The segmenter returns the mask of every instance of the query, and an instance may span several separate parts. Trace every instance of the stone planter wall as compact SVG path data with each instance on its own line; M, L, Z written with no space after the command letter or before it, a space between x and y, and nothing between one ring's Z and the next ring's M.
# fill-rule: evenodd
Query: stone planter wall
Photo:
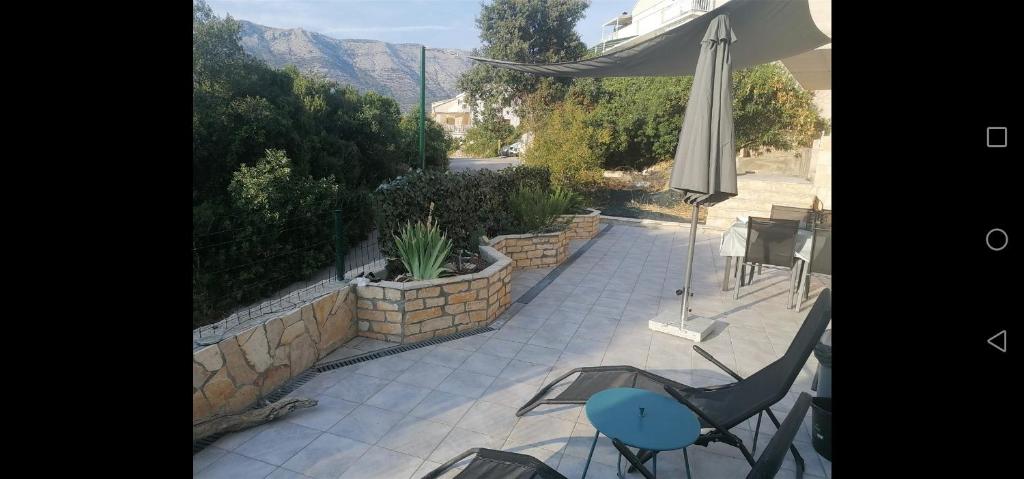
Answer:
M588 208L591 213L584 215L562 215L562 218L570 221L567 235L569 240L583 239L588 240L592 238L597 234L600 221L600 211Z
M356 293L354 288L346 286L314 300L308 304L228 337L214 344L193 351L193 422L215 415L241 412L294 376L299 374L356 335Z
M383 281L357 287L358 301L356 305L356 316L358 320L358 335L391 342L406 343L414 342L485 326L491 324L511 303L510 289L512 261L495 248L480 246L481 257L493 264L478 273L425 281L399 282Z
M515 269L526 269L552 267L562 263L568 255L569 229L558 232L543 234L504 235L495 237L490 244L497 250L507 256L513 261Z

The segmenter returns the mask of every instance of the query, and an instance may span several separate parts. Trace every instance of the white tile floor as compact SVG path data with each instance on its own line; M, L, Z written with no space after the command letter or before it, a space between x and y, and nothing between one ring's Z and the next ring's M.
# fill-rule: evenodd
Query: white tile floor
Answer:
M650 229L616 225L499 330L322 373L290 395L318 398L320 405L256 428L228 435L192 458L195 477L272 478L418 478L462 451L477 446L531 454L571 478L580 477L594 430L579 406L544 406L519 419L514 413L544 384L573 367L602 364L631 364L696 387L731 382L727 376L692 350L692 342L647 330L647 320L658 314L678 314L680 306L674 291L681 286L688 236L686 229ZM720 235L700 232L695 259L693 312L719 321L714 334L700 346L743 375L767 365L784 352L822 285L815 283L801 313L785 309L788 273L765 271L734 300L732 291L720 292L723 262L717 255ZM750 469L736 448L716 444L687 448L694 479L744 477ZM831 478L831 465L812 450L808 415L795 443L805 458L807 478ZM607 439L601 437L587 478L615 478L616 453ZM800 392L809 389L816 362L812 355L789 395L772 409L784 417ZM658 465L660 477L684 477L681 451L660 453ZM513 288L521 295L549 271L514 274ZM775 429L765 420L758 442L759 453ZM754 420L733 430L750 444ZM345 345L355 351L373 350L379 344L361 343ZM795 470L790 455L782 469Z

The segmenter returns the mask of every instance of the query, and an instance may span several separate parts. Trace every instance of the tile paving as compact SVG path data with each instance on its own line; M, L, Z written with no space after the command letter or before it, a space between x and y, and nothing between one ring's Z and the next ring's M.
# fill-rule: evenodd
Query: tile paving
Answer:
M417 478L470 447L489 447L534 455L569 477L580 477L594 429L579 406L544 406L519 419L514 412L544 384L573 367L602 364L632 364L696 387L731 382L728 377L692 350L692 342L647 330L646 321L657 314L679 314L680 303L674 291L681 286L688 236L687 229L653 229L615 225L498 330L322 373L289 395L320 399L320 406L276 422L225 436L193 458L193 477L310 478ZM816 281L801 313L786 309L787 272L767 270L733 300L733 291L721 292L722 260L718 255L719 233L699 232L694 273L694 313L717 320L716 330L700 346L742 374L757 370L782 355L822 285ZM694 479L744 477L750 468L734 447L716 445L687 448ZM806 478L831 478L831 464L812 449L809 413L795 442L807 462ZM615 477L615 451L602 435L587 476L591 478ZM772 408L784 417L800 392L809 390L817 361L811 356L789 395ZM520 297L552 270L548 269L513 273L513 296ZM661 477L683 477L682 452L660 453L658 466ZM360 338L343 346L337 357L368 352L389 345ZM732 430L749 444L754 426L753 419ZM775 429L765 420L758 442L758 454ZM795 468L790 455L783 466L784 471Z

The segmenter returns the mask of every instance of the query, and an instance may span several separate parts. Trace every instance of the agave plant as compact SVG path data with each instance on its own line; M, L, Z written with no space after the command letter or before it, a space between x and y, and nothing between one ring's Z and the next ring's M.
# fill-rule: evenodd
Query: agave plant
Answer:
M531 232L538 231L552 225L560 215L566 212L569 206L570 198L565 190L560 190L553 193L531 187L522 187L512 195L510 200L511 208L522 232Z
M428 216L426 223L420 222L413 224L407 223L400 235L394 237L401 261L414 280L425 280L438 278L444 270L442 266L452 248L452 241L446 237L432 220L433 203L430 204L431 212Z

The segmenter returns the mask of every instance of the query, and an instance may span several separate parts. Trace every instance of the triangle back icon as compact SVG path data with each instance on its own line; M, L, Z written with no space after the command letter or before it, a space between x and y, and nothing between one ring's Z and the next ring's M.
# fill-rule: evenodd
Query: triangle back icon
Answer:
M987 342L994 347L1004 353L1007 351L1007 330L1003 330L998 333L990 338L989 338Z

